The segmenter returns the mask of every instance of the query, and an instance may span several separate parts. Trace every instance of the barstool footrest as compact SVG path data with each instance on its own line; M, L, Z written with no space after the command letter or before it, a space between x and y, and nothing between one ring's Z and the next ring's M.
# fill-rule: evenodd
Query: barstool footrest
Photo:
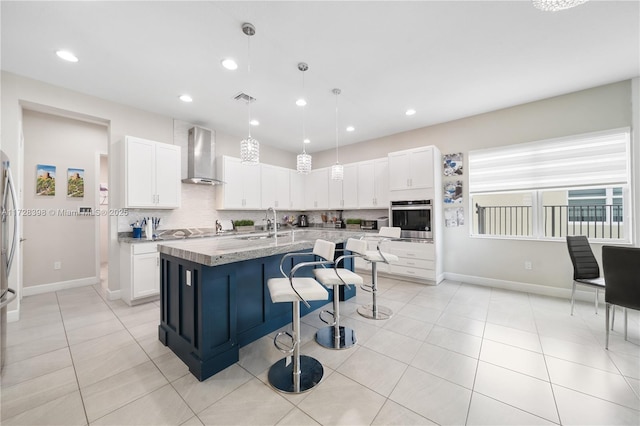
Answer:
M373 285L369 284L364 284L360 286L361 289L365 291L370 293L374 291L373 289Z
M335 334L336 328L332 326L323 328L317 331L315 338L318 344L329 349L347 349L353 347L357 342L356 336L354 330L350 328L342 326L339 326L339 335L337 340Z
M372 304L360 306L357 310L358 314L362 316L370 319L379 320L385 320L391 318L394 312L389 308L384 306L377 305L375 309Z
M293 362L285 358L280 360L272 365L268 373L268 380L270 385L276 390L287 393L300 393L308 391L318 384L319 384L323 376L323 367L321 363L312 357L300 355L300 389L295 389L293 377Z
M284 353L290 354L294 351L296 344L294 341L293 336L292 334L286 331L282 331L277 334L274 338L274 346L280 351ZM285 346L278 342L278 338L283 335L288 335L291 340L291 347L289 347Z
M336 324L335 315L335 314L333 311L323 310L319 312L319 319L326 324L330 325L332 326ZM328 314L332 316L333 320L333 322L330 322L326 320L321 316L324 314Z

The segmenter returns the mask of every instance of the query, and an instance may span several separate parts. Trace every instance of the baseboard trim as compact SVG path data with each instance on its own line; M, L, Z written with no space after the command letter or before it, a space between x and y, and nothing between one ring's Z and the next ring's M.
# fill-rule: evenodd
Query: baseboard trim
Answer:
M25 287L22 288L22 296L29 296L46 293L92 285L100 283L100 277L96 276L97 277L89 277L73 280L64 281L51 283Z
M513 281L503 280L452 273L445 273L443 277L447 280L460 282L482 286L529 293L545 296L562 298L567 299L571 299L571 287L567 288L552 287L538 284L525 283ZM583 291L578 288L576 290L575 299L583 301L594 301L594 291ZM604 291L599 297L603 300Z
M106 289L106 294L107 300L111 300L109 301L121 299L121 291L119 290L114 290Z

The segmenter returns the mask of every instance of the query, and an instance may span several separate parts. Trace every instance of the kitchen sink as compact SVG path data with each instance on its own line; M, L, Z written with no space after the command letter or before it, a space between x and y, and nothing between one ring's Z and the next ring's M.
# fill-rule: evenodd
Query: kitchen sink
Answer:
M269 235L250 235L238 237L236 237L236 239L253 241L251 240L263 240L270 239L274 238L275 234L271 234ZM280 237L288 237L291 235L288 233L278 233L277 236Z

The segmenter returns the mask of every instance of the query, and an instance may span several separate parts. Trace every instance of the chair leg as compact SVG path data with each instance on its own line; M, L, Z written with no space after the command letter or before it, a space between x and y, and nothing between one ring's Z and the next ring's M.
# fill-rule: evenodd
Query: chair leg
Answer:
M573 281L571 297L571 316L573 316L574 312L574 300L576 287L576 283L577 282Z
M623 308L624 314L624 335L625 341L629 340L627 339L628 321L627 308Z
M615 329L614 328L615 318L616 309L614 304L612 310L611 315L611 330Z
M354 330L340 325L340 306L339 293L340 285L333 285L333 310L334 324L328 327L325 327L317 331L315 336L317 343L324 347L331 349L346 349L355 345L357 341Z
M371 319L380 320L384 320L389 319L393 315L393 311L389 308L384 306L379 306L377 303L377 262L372 262L372 304L360 306L356 311L362 316Z
M597 316L598 312L598 308L599 294L599 290L600 289L596 288L595 293L595 313Z
M608 351L609 335L610 331L609 326L609 322L610 314L611 304L607 303L605 308L606 312L605 314L606 320L605 319L606 327L606 336L605 349L607 349Z
M288 393L301 393L309 390L321 382L323 375L323 368L321 363L312 357L300 355L300 301L292 302L293 306L292 331L294 350L293 348L292 360L288 357L284 358L272 365L269 371L268 376L269 383L277 390Z

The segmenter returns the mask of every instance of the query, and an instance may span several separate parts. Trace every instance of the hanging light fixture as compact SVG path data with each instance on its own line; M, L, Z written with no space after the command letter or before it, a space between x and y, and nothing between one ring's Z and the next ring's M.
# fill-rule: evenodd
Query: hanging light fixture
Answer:
M259 142L251 136L251 104L255 99L249 96L247 100L248 110L249 133L247 138L241 141L240 157L243 164L252 164L254 165L259 164ZM248 66L247 64L249 82L250 80L251 65L250 56L250 39L255 33L255 27L249 23L242 23L242 32L247 35L248 45Z
M554 12L571 8L583 4L589 0L532 0L533 6L543 11L549 11Z
M338 96L341 92L341 90L337 88L333 88L332 92L335 96L336 105L335 110L335 114L336 148L336 163L332 166L331 171L331 180L343 180L344 170L343 165L339 164L338 151L338 134L339 136L338 127Z
M297 171L300 173L306 174L310 173L312 166L312 159L311 155L307 154L305 150L305 146L307 142L305 130L305 114L306 100L303 98L301 98L296 101L296 104L302 107L302 112L303 118L302 123L303 149L302 153L297 155ZM308 70L308 66L305 62L298 63L298 68L302 73L302 93L304 97L304 72Z

